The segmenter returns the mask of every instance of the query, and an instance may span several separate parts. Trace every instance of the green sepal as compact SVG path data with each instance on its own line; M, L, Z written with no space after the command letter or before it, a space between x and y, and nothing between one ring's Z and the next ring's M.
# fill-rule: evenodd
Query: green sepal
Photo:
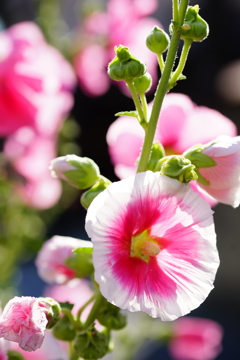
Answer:
M14 350L8 350L7 354L8 356L8 360L25 360L24 356L19 352Z
M119 112L114 115L117 116L127 116L134 117L138 118L138 114L137 111L121 111L123 112Z
M155 170L156 166L161 158L165 157L165 151L163 145L158 142L154 143L153 143L150 155L150 158L147 166L147 170L150 170L154 172L158 171L159 170Z
M109 338L103 333L98 332L93 326L89 331L83 332L78 333L74 341L74 349L75 351L81 358L91 360L97 360L101 358L108 352L109 348Z
M187 10L186 15L183 26L182 25L181 38L184 39L190 39L193 41L202 41L208 36L209 32L209 28L207 22L198 14L199 10L199 5L194 5L196 6L189 6Z
M66 266L74 270L76 274L76 277L81 278L86 277L90 275L94 272L94 269L92 259L92 253L93 249L88 247L83 247L85 248L80 248L76 249L73 251L73 255L65 260L65 262Z
M68 302L59 302L59 303L61 307L61 308L65 308L71 311L73 308L74 306L75 305Z
M75 338L76 332L76 331L72 323L66 314L56 323L52 330L53 335L59 340L64 341L71 341Z
M98 322L110 330L119 330L125 327L127 323L127 319L125 315L121 314L121 310L119 308L105 300L98 314L97 318Z
M48 321L46 328L49 329L50 329L59 321L61 314L61 307L59 303L55 299L48 297L39 297L38 300L40 304L40 306L42 306L47 309L46 310L45 314Z
M198 170L195 170L197 174L198 178L197 179L198 182L204 185L210 185L210 182L209 182L202 176Z
M147 70L146 65L139 59L131 54L128 48L122 45L118 45L120 46L114 48L116 55L114 59L108 64L108 74L111 79L118 81L124 80L125 82L131 81L137 77L144 75Z
M83 193L80 199L81 205L86 209L87 209L95 198L97 196L108 187L111 183L111 181L106 178L102 176L96 181L96 182L90 189Z
M195 168L206 168L214 166L216 166L216 162L209 156L201 152L209 146L209 143L208 146L200 145L196 145L183 153L184 157L190 160L192 164L193 164L197 167Z

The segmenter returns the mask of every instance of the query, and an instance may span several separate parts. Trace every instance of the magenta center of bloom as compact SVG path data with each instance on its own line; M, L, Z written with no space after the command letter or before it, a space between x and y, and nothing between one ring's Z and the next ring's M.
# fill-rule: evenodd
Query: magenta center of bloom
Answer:
M130 256L133 257L137 257L141 259L146 262L149 262L150 257L158 255L160 251L160 247L158 243L149 235L149 230L146 230L141 233L132 237L131 240L131 247Z

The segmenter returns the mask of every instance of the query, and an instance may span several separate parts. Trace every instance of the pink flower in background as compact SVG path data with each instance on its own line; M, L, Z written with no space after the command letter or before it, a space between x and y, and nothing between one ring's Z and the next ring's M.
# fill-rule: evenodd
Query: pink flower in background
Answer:
M8 360L8 356L7 353L10 347L10 345L9 341L6 340L2 338L0 338L0 360Z
M80 247L92 247L92 243L89 241L81 240L74 238L70 237L58 236L57 235L52 237L52 238L45 242L43 246L39 252L35 263L37 268L38 274L42 279L48 283L55 283L62 284L74 278L75 276L75 271L72 269L66 266L65 262L67 258L71 257L73 255L72 251Z
M132 312L143 311L154 317L159 317L163 320L173 320L189 312L199 306L205 299L213 287L213 283L219 263L212 213L210 206L195 193L188 184L182 184L176 180L148 171L112 184L94 199L88 210L86 220L86 229L93 243L93 260L95 271L95 278L104 297L110 302L123 309L127 309Z
M141 0L109 0L107 4L107 10L104 12L94 12L86 17L82 29L82 47L74 60L74 67L78 76L79 82L81 87L86 94L90 96L98 96L104 94L110 86L111 81L107 74L107 65L115 55L114 50L114 46L121 44L130 48L131 53L140 58L147 64L148 70L151 74L154 80L156 80L157 74L157 57L146 46L144 40L155 25L162 27L158 20L147 16L155 11L158 5L156 0L145 2ZM126 94L127 88L123 82L117 83Z
M48 323L44 310L44 308L40 306L38 300L33 297L13 297L6 305L0 317L0 336L7 340L19 343L19 346L24 350L29 351L33 351L39 348L42 344L44 337L44 333L46 329L47 321Z
M213 144L203 150L203 153L209 156L215 161L216 165L211 167L198 169L200 173L210 184L208 185L198 184L203 189L219 202L231 205L235 208L239 206L240 202L240 136L232 138L228 136L221 136L213 140Z
M75 76L70 66L58 51L46 43L40 30L36 24L29 22L22 22L11 27L0 34L0 79L1 83L0 92L0 114L1 118L0 129L0 136L6 136L11 134L22 126L28 126L33 127L36 131L49 136L55 134L59 129L65 116L71 108L73 103L73 98L71 93L75 85Z
M186 317L179 319L173 323L173 337L168 345L171 356L176 360L212 360L216 358L221 351L222 347L221 342L223 335L223 330L221 326L216 322L211 320L191 317Z
M171 93L165 97L158 125L155 136L155 141L161 142L165 148L167 155L176 154L181 154L190 147L196 144L200 143L204 144L223 134L233 136L237 135L237 128L233 122L215 110L201 106L196 106L189 97L183 94ZM144 131L139 125L136 119L124 116L122 116L111 124L107 133L107 140L110 156L117 176L121 179L136 173L136 161L139 156L144 137ZM212 204L217 202L203 190L199 188L198 184L194 184L194 190L200 193L201 196ZM148 108L151 109L151 103Z
M41 348L37 349L36 351L32 352L25 351L22 349L16 344L15 343L11 344L11 349L15 350L21 353L24 357L24 359L29 360L43 360L41 359L48 360L68 360L68 357L66 344L55 339L50 330L46 330L43 342Z

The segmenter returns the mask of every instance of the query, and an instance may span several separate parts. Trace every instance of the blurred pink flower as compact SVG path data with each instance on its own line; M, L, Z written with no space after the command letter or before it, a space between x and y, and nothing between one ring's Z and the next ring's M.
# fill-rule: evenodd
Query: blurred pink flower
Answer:
M94 199L87 211L86 222L86 230L93 243L93 262L95 270L95 280L99 285L101 293L111 303L119 307L133 312L142 311L153 317L158 317L165 321L173 320L189 312L199 306L206 298L213 287L213 283L219 263L212 213L210 206L193 191L190 186L153 172L147 171L112 184Z
M147 16L155 11L158 4L156 0L152 0L145 2L142 0L109 0L107 4L107 10L104 12L94 12L86 17L84 22L81 35L83 40L83 45L81 49L74 59L74 67L78 76L80 85L87 95L92 96L98 96L104 94L108 89L110 85L110 80L107 74L107 64L115 57L114 46L121 44L130 48L131 53L140 58L147 64L148 70L152 76L155 82L157 75L157 57L145 46L145 40L148 34L155 25L162 27L158 20ZM120 86L124 93L129 93L124 82L117 82L118 86Z
M201 106L196 106L189 97L183 94L171 93L165 97L158 125L155 136L155 141L160 141L163 145L167 155L177 154L181 154L190 147L199 143L206 144L221 134L232 136L237 135L237 128L233 122L215 110ZM110 125L107 134L107 140L110 156L117 176L121 179L136 173L136 161L139 156L144 137L144 131L138 123L136 119L125 116L121 116ZM201 196L211 204L217 203L213 198L206 193L203 189L199 189L198 184L194 183L193 187L195 191L199 192ZM149 104L150 111L152 104Z
M75 76L70 66L58 51L46 43L40 30L36 24L29 22L22 22L11 27L0 34L0 84L0 114L1 118L0 129L0 136L6 136L11 134L22 126L29 126L34 127L35 131L49 136L54 134L58 131L65 116L70 109L73 103L73 98L71 92L75 85Z
M203 152L215 161L216 165L211 167L198 169L200 173L211 185L205 185L198 183L200 187L218 201L222 203L231 205L235 208L239 206L240 202L240 136L232 138L228 136L221 136L213 140L213 144L206 148Z
M8 360L8 356L7 353L10 347L10 345L9 341L6 340L2 338L0 338L0 360Z
M223 330L221 326L216 322L211 320L191 317L187 317L176 320L173 324L173 337L170 341L169 346L169 350L172 357L176 360L211 360L215 359L222 349L221 342L223 335Z
M19 343L19 345L23 350L30 351L34 351L41 346L44 338L44 333L46 329L47 321L48 323L45 313L44 308L40 306L38 300L33 297L13 297L6 305L0 317L0 336L7 340Z
M75 276L75 271L67 266L65 263L66 259L73 255L72 251L80 247L92 247L92 243L89 241L81 240L74 238L70 237L58 236L56 235L44 243L42 247L37 256L35 263L37 268L38 274L42 279L48 283L57 283L62 284L74 278Z
M24 350L20 348L17 344L11 344L11 349L15 350L19 352L23 355L26 360L60 360L68 360L68 356L67 351L66 344L55 339L50 330L46 330L44 339L41 348L40 348L33 352L24 351Z

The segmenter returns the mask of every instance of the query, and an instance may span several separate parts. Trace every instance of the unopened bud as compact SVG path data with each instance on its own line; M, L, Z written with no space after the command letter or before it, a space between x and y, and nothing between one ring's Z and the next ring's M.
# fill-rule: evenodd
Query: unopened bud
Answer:
M74 327L67 315L64 315L56 324L53 328L52 331L53 335L59 340L64 341L71 341L75 338L76 332Z
M102 176L101 177L88 191L87 191L82 194L80 201L82 205L85 209L89 209L88 208L95 197L107 188L111 183L111 181L106 178Z
M183 26L182 27L181 38L184 39L189 39L195 41L201 41L205 39L208 35L209 31L209 28L207 22L198 14L199 10L199 7L200 6L196 5L192 7L188 7L186 15Z
M122 314L121 313L119 308L114 305L110 304L109 302L105 301L104 305L102 307L99 312L97 319L102 325L109 329L118 330L119 330L125 327L127 323L126 316Z
M150 74L149 73L145 73L144 75L135 79L134 79L133 83L136 90L138 94L143 94L150 90L152 83L152 78Z
M170 39L167 33L163 30L156 26L155 26L147 37L146 40L146 44L150 51L151 51L157 54L161 54L165 51L166 51L169 45L170 41Z
M24 356L20 353L17 351L13 350L9 350L7 354L8 355L7 359L10 360L25 360Z
M134 56L130 53L128 48L122 45L118 46L120 47L115 47L116 57L108 64L108 73L109 77L116 81L120 81L122 80L126 81L130 81L145 74L147 69L145 64L140 60Z
M159 161L159 165L161 166L160 170L160 174L176 179L182 183L186 183L192 180L197 180L198 177L196 172L195 171L195 166L191 163L192 162L184 157L185 156L179 155L171 155L173 156L168 156L164 158L163 158Z
M108 352L109 346L108 348L109 341L108 337L102 333L98 332L94 327L90 330L85 332L79 332L74 341L74 347L75 351L79 356L79 357L90 360L96 360L101 358Z
M79 189L85 189L89 188L98 180L100 176L100 172L98 167L96 163L92 159L85 157L79 157L75 155L67 155L65 156L59 157L52 160L49 168L51 172L52 177L58 178L64 180L73 186Z
M39 301L39 305L44 308L46 316L46 317L48 321L46 328L49 329L50 329L57 323L60 318L61 312L61 307L59 303L55 300L49 297L42 297L38 298Z

